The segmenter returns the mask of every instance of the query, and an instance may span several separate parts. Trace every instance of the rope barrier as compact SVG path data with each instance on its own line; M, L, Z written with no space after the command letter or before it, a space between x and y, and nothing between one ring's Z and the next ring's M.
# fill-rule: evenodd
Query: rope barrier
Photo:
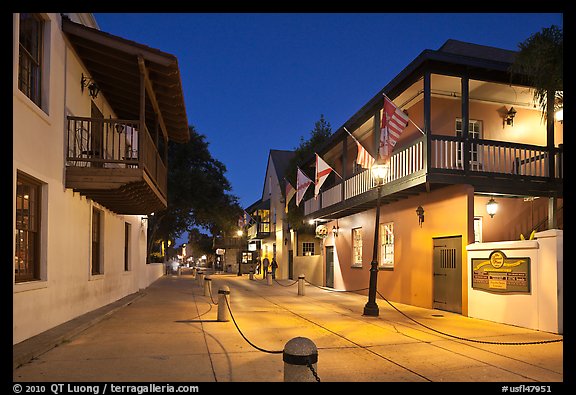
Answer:
M225 301L231 317L234 324L236 328L245 341L254 348L260 351L267 353L275 354L279 354L283 353L283 350L267 350L257 346L247 339L240 329L234 317L229 304L227 298L224 298Z
M525 345L544 344L549 343L562 342L564 339L557 339L547 340L528 342L499 342L487 341L472 339L465 338L443 332L430 327L410 317L401 311L397 308L390 302L377 290L377 294L387 303L394 309L405 317L417 324L442 335L454 338L461 340L470 342L486 344L503 345Z
M395 310L402 315L417 324L442 335L464 341L486 344L503 345L528 345L543 344L559 342L563 342L563 338L559 339L546 340L529 342L497 342L487 341L472 339L461 337L440 331L424 324L410 317L396 307L389 301L377 290L377 294L389 305ZM367 290L370 288L368 287L364 288L355 290L337 290L317 285L305 280L309 284L316 287L327 291L334 292L355 292Z
M293 285L298 283L298 280L294 281L292 284L284 285L286 284L281 284L277 279L273 279L273 281L274 281L278 284L285 287L289 287Z

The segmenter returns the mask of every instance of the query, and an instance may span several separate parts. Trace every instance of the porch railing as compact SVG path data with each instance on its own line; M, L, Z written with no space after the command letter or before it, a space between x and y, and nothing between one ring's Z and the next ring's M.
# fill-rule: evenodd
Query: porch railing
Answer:
M140 133L140 121L67 116L67 166L78 167L117 168L141 168L145 170L165 196L167 191L167 170L149 133Z
M516 176L549 177L549 153L546 147L532 145L489 140L475 139L470 142L470 156L469 170L477 172L498 173ZM464 170L463 161L463 154L465 147L463 139L459 137L431 135L431 169ZM563 179L563 149L555 149L553 158L554 164L554 177Z
M503 174L512 177L524 177L549 178L550 168L554 172L553 176L558 179L563 179L563 147L555 148L551 159L547 147L490 140L474 139L469 144L469 156L470 160L468 168L470 172ZM466 145L461 137L437 135L430 135L430 156L426 164L426 136L421 136L410 145L393 154L390 161L390 169L384 184L397 181L421 171L438 171L450 173L460 173L464 171L463 154ZM306 215L342 201L342 186L344 201L371 190L374 186L370 170L365 170L352 176L341 183L321 193L321 197L317 199L312 198L304 202L304 213ZM554 160L551 168L549 160Z

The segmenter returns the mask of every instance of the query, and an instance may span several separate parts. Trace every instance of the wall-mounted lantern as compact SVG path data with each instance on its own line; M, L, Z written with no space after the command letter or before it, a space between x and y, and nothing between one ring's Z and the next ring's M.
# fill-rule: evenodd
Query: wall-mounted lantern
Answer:
M491 198L486 205L486 209L491 218L495 215L498 209L498 203L492 198Z
M517 111L513 108L515 107L511 107L509 111L505 114L504 119L504 124L506 125L513 126L514 118L515 118Z
M87 87L89 91L89 95L94 99L97 97L100 90L96 82L91 78L86 77L82 73L81 80L81 91L83 92L85 87Z
M416 211L418 218L419 222L419 226L422 227L422 223L424 222L424 210L421 205L417 207Z

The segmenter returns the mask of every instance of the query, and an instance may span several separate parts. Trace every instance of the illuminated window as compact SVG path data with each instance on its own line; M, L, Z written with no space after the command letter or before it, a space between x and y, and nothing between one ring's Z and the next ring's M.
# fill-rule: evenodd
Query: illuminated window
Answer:
M310 256L314 255L315 251L314 244L313 242L303 242L302 245L302 252L304 256Z
M392 222L388 223L380 224L380 236L381 242L379 267L381 268L394 269L394 226Z
M102 212L93 206L92 215L92 240L91 271L92 275L103 274L102 255Z
M40 227L41 215L40 211L41 191L41 184L33 179L22 174L18 173L17 177L16 200L15 256L15 281L20 282L40 280Z
M353 255L352 260L352 267L362 267L362 228L356 228L352 230L352 251Z

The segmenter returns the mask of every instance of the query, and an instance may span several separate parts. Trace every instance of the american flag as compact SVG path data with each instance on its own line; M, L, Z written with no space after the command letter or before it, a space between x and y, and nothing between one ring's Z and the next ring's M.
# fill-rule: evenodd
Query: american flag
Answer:
M388 97L384 96L384 106L381 127L380 144L379 151L380 157L386 160L390 157L391 153L401 134L407 125L409 121L408 115L398 108L394 104Z
M371 167L375 161L375 160L361 144L357 141L358 152L356 162L357 164L366 169L371 168Z

